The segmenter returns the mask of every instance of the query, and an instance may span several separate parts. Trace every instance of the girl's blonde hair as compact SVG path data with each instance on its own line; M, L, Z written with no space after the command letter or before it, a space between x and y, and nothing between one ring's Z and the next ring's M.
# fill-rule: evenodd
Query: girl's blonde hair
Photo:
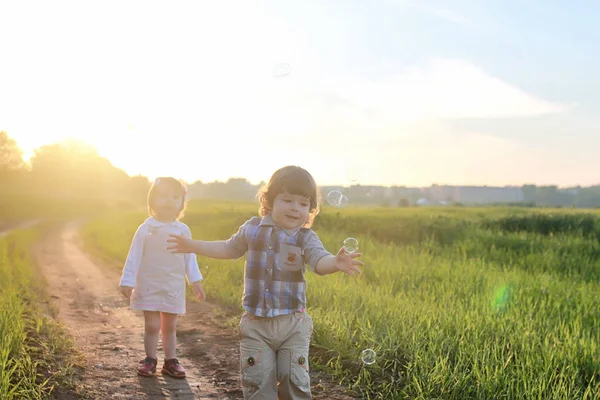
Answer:
M272 211L274 199L279 194L285 192L295 195L300 195L308 198L310 203L309 208L309 216L307 221L303 226L309 228L311 227L315 217L319 212L319 208L320 198L317 186L311 174L303 168L296 166L286 166L277 170L271 177L268 183L259 189L257 196L260 203L259 215L264 216L268 214Z
M148 214L153 217L155 216L154 203L158 187L166 187L174 191L178 194L180 194L183 200L177 216L176 217L177 220L184 216L184 211L186 207L187 203L187 188L183 182L172 177L160 177L156 178L149 190L147 200Z

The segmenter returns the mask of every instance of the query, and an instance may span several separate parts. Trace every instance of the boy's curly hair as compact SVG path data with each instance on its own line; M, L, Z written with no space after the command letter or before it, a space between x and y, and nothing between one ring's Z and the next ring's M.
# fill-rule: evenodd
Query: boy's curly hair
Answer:
M303 168L296 166L286 166L275 171L266 185L259 189L257 196L260 203L259 215L264 216L270 213L273 207L273 203L276 196L281 193L286 192L291 194L304 196L310 200L308 221L303 226L309 228L311 227L315 217L319 212L319 208L320 198L317 186L311 174Z

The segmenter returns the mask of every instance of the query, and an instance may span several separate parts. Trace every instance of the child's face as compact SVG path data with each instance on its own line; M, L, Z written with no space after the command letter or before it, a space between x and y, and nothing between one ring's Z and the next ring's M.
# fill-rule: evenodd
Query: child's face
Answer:
M153 207L157 219L170 220L175 219L178 215L180 211L183 200L184 200L181 194L177 191L169 187L161 187L159 186L156 191Z
M282 228L287 229L294 229L300 227L305 224L308 219L310 208L310 199L301 195L294 195L284 191L276 196L273 202L273 207L271 212L271 216L276 223Z

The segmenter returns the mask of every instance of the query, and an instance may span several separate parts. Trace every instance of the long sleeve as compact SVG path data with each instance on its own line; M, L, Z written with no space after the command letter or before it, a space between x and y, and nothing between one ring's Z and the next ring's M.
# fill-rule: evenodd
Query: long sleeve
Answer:
M129 251L123 270L120 282L120 286L124 286L135 287L136 285L137 274L141 264L144 247L144 239L146 235L147 227L143 224L138 227L135 233Z
M315 232L310 229L306 234L304 241L304 259L314 273L319 274L316 269L317 265L322 258L326 256L333 255L325 249L322 242Z
M197 260L197 254L191 253L184 254L185 265L186 267L185 272L187 279L190 284L203 279ZM191 231L188 226L182 223L185 228L185 236L191 239Z
M197 260L196 254L190 254L185 254L186 274L187 279L190 284L203 279L202 274L201 274Z
M242 257L248 250L248 244L246 236L247 231L252 222L253 218L251 218L239 227L237 232L232 235L228 240L224 241L224 245L227 249L230 254L231 254L231 258L236 259Z

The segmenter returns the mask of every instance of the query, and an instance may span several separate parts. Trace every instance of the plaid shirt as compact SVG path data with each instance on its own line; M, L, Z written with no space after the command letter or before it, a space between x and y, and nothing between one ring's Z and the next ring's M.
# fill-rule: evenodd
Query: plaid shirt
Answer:
M225 244L238 258L248 253L245 264L243 305L245 310L256 316L263 317L273 317L304 310L306 306L306 283L304 275L307 263L311 270L316 273L316 266L321 258L331 254L324 247L317 235L310 229L302 227L292 231L283 229L277 226L269 215L262 217L254 217L244 223L239 229Z

